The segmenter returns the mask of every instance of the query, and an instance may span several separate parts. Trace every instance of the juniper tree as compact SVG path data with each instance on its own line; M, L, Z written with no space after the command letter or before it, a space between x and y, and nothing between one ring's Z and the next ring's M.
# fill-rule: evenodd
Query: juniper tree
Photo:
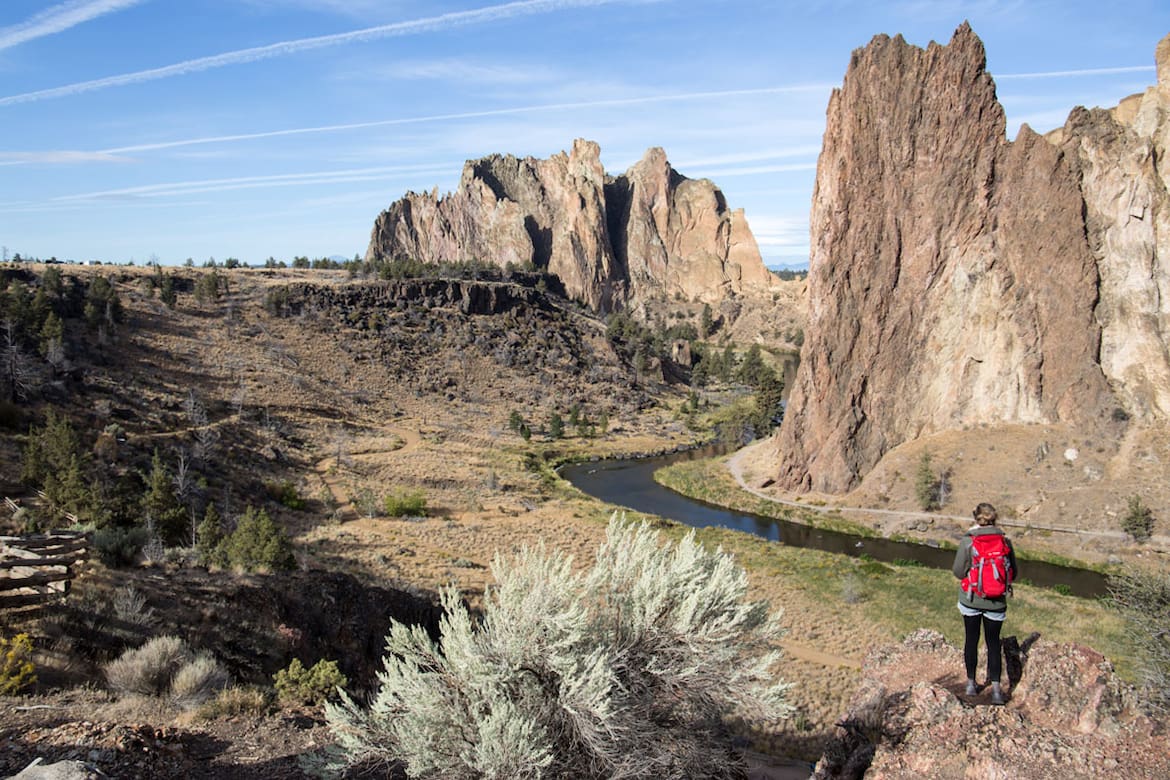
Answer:
M417 778L673 778L742 776L743 763L731 749L730 716L765 723L786 716L785 686L773 677L780 623L763 602L746 602L747 575L724 551L707 552L690 534L678 544L660 546L657 534L645 524L629 525L613 516L592 570L574 574L570 556L526 548L510 561L497 556L492 569L497 584L485 594L482 618L474 618L452 586L445 590L438 643L421 627L394 622L388 635L379 688L367 709L343 694L341 703L327 706L327 720L337 739L341 763L376 759L401 762L409 776Z

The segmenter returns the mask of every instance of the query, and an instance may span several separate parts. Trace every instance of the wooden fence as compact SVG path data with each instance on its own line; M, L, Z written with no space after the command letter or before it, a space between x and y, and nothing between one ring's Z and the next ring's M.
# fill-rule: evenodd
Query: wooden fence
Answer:
M90 539L89 535L81 532L55 531L50 533L21 536L0 536L0 609L41 604L63 596L68 592L78 563L88 558Z

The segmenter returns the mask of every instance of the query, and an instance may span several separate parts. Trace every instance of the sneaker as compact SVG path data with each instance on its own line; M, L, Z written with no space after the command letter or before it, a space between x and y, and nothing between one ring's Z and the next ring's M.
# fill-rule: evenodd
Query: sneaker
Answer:
M976 683L974 679L969 679L967 682L965 694L968 696L976 696L978 693L978 688Z
M1000 685L997 683L992 685L991 704L997 706L1004 706L1005 700Z

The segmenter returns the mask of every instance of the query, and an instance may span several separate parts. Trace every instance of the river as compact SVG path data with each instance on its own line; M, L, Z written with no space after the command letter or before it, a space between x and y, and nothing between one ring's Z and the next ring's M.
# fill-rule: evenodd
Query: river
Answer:
M859 536L814 528L798 523L738 511L701 502L668 489L654 481L653 472L676 461L712 457L711 449L699 449L665 456L620 460L608 460L572 464L561 469L560 475L582 492L608 503L638 512L656 515L698 528L718 526L748 533L791 546L808 548L853 556L867 555L873 559L889 563L900 560L912 560L933 568L950 570L955 552L930 545ZM1044 587L1067 586L1074 595L1091 598L1107 594L1106 578L1098 572L1029 560L1019 562L1022 580Z

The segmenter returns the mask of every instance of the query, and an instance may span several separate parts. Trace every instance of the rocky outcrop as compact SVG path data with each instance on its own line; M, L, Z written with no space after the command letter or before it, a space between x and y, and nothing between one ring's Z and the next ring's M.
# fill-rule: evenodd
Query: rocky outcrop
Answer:
M979 40L965 23L946 46L933 43L925 50L882 35L853 54L843 85L831 97L811 216L810 313L802 359L778 441L780 483L787 488L838 493L850 489L889 451L901 443L942 430L997 423L1068 423L1090 432L1122 408L1119 418L1166 419L1170 403L1166 261L1170 260L1170 212L1166 207L1168 112L1169 68L1160 63L1160 84L1125 112L1074 110L1063 133L1046 140L1024 125L1014 142L1006 140L1005 121Z
M936 632L919 629L900 645L874 650L863 667L862 680L814 775L819 780L862 777L877 778L1170 777L1170 758L1158 729L1142 712L1132 690L1119 681L1107 659L1081 646L1049 644L1041 639L1014 656L1020 665L1006 667L1014 681L1006 708L989 706L986 691L974 699L966 697L962 653Z
M366 256L368 260L410 258L436 263L475 260L500 265L530 266L557 275L569 295L600 311L637 307L652 298L680 294L689 299L714 302L753 286L765 287L772 281L742 211L730 211L720 190L707 180L690 180L675 172L661 149L653 148L622 176L608 177L602 168L598 144L578 139L570 151L544 160L495 155L466 163L458 189L449 195L409 193L377 217Z

